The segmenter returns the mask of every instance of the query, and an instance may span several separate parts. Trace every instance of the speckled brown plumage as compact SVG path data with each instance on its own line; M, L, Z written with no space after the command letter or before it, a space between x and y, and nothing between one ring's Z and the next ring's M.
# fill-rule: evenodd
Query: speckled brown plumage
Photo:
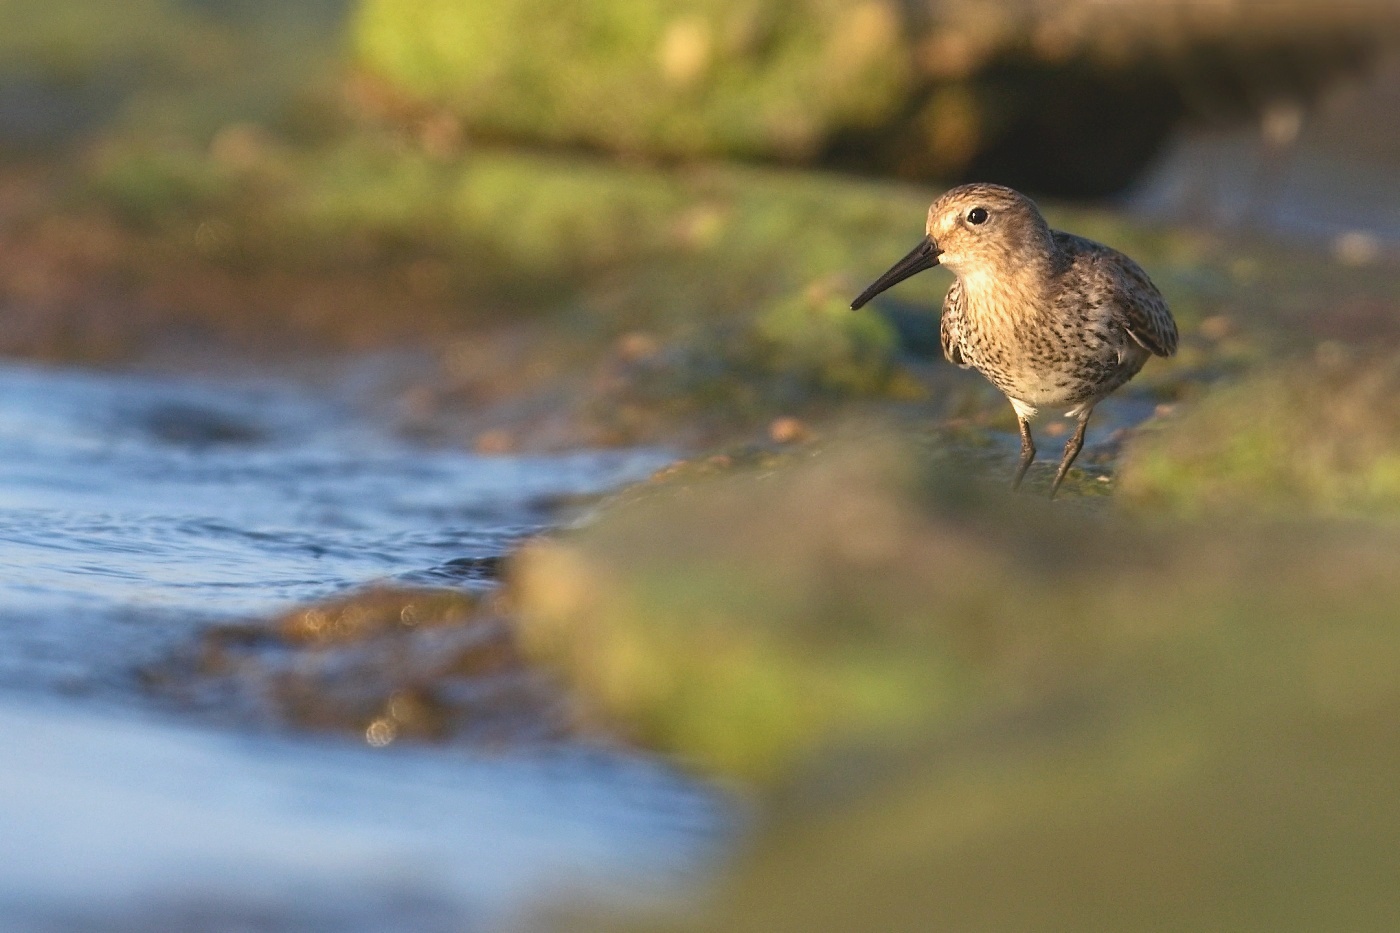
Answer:
M1018 485L1036 454L1029 424L1041 410L1060 411L1079 420L1052 485L1052 497L1082 446L1085 428L1095 405L1138 373L1150 355L1169 356L1177 349L1177 328L1164 299L1143 270L1126 255L1094 241L1051 229L1034 203L1019 192L999 185L977 184L953 188L930 206L925 240L852 303L857 309L882 290L924 269L941 264L957 275L943 302L941 338L944 355L953 363L980 371L1009 398L1017 414L1022 440L1022 456L1013 485Z

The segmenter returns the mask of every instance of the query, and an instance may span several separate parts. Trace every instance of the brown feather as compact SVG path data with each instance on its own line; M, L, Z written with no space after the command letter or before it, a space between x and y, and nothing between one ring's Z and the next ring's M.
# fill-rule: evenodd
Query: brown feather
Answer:
M962 306L962 290L956 279L945 296L942 307L940 335L943 354L948 361L965 369L972 365L965 361L962 352L960 331L963 313Z
M1164 299L1143 269L1125 254L1092 240L1059 231L1052 231L1056 246L1071 259L1069 273L1065 278L1066 294L1074 296L1090 296L1089 300L1101 301L1118 312L1120 326L1139 344L1154 355L1167 358L1175 353L1178 342L1177 328Z

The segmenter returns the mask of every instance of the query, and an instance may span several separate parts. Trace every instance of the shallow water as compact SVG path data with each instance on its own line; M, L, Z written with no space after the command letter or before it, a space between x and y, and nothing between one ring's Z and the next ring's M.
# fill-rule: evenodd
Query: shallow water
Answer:
M560 520L562 504L643 476L666 459L656 451L489 458L409 446L339 404L287 386L217 384L0 365L0 776L0 914L7 929L125 928L466 929L488 927L574 885L638 884L692 867L715 836L721 809L713 795L654 763L570 746L493 758L456 749L371 749L322 738L219 732L161 708L140 690L134 671L167 654L211 622L253 616L376 580L480 585L471 559L498 556L514 541Z

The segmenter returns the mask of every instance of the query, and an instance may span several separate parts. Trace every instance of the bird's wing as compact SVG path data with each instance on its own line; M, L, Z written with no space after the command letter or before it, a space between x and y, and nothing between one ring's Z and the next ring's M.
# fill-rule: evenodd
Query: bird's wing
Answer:
M1170 356L1177 350L1178 338L1177 327L1164 298L1143 269L1125 254L1093 241L1056 231L1055 235L1067 253L1076 257L1070 268L1072 275L1083 276L1082 287L1065 292L1089 297L1091 301L1111 308L1116 322L1134 341L1153 354L1164 357Z
M1138 343L1157 356L1168 357L1176 352L1178 341L1178 330L1164 298L1143 269L1122 253L1113 253L1115 270L1123 283L1119 304L1123 314L1123 325L1128 334Z
M970 365L963 358L961 346L961 330L963 323L963 294L960 281L955 280L946 295L943 303L940 327L941 346L945 357L956 365L964 367Z

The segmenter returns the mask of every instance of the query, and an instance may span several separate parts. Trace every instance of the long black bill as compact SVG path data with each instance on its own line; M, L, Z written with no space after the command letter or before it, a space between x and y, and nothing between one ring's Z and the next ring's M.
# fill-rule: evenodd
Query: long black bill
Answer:
M920 272L938 265L941 252L932 238L927 236L912 251L881 276L851 303L852 310L858 310L880 293L898 283Z

